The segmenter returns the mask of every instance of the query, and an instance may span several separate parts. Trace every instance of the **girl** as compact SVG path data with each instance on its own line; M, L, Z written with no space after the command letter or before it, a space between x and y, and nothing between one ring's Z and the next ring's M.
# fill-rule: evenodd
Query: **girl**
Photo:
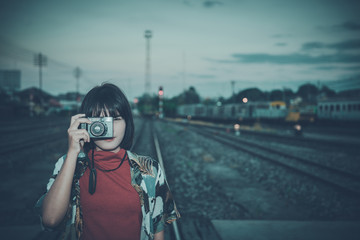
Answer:
M129 103L120 89L112 84L104 84L91 89L83 100L80 110L81 114L73 115L68 132L68 153L59 159L47 186L47 193L37 202L37 208L41 210L40 214L43 226L50 229L59 228L63 230L63 237L67 239L153 239L160 240L164 239L164 223L170 223L180 217L159 164L149 157L137 155L129 151L132 145L134 130L134 124ZM82 124L92 124L88 117L113 117L113 136L109 138L91 138L87 130L78 127Z

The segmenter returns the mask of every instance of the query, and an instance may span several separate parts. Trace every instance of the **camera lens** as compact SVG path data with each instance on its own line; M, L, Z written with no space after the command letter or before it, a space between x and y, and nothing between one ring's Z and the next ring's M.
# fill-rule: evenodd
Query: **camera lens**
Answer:
M104 133L106 129L105 128L104 124L100 122L93 122L90 127L90 131L93 136L102 136Z

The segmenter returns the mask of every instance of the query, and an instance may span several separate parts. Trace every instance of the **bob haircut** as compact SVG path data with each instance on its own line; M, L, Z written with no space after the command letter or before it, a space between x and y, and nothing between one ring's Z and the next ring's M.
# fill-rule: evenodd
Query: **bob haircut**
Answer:
M104 83L100 86L96 86L88 92L84 98L80 108L80 113L84 113L88 117L99 117L102 112L104 112L106 117L117 117L121 116L125 121L126 125L124 137L121 143L120 142L120 147L128 151L132 147L134 132L134 127L133 118L129 102L124 94L116 85L108 83ZM84 145L84 150L87 152L95 147L93 140L91 142ZM107 111L110 114L107 116Z

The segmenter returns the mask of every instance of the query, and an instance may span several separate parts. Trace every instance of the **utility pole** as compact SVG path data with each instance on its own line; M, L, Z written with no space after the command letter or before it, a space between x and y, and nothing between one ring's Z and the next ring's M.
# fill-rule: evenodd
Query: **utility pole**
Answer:
M230 99L231 99L231 102L235 103L236 102L235 95L235 82L233 79L231 82L230 80L232 91L232 95Z
M286 89L283 85L282 94L282 98L283 102L287 103L286 102L286 97L285 93Z
M233 79L231 82L232 93L232 97L234 97L235 93L235 82Z
M185 93L186 87L186 54L184 50L183 55L183 71L182 75L183 85L183 90Z
M78 101L80 101L79 94L79 79L81 76L82 72L80 68L78 67L77 66L74 70L74 75L76 79L76 101L80 102Z
M150 40L152 36L152 32L150 30L146 30L144 36L146 39L146 64L145 81L145 93L146 93L150 94L151 90L150 73Z
M40 96L41 102L42 100L42 67L47 65L47 57L40 53L35 55L34 56L34 64L35 66L39 66L39 82Z

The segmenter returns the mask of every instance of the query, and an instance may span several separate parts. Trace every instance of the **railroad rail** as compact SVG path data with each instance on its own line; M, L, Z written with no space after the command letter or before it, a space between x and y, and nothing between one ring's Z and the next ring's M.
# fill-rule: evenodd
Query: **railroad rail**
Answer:
M65 124L69 124L70 122L70 118L50 118L48 119L42 119L25 121L5 122L1 122L0 127L0 131L1 135L7 134L9 135L20 132L28 134L28 132L39 131L37 130L53 128L55 127L62 126Z
M54 122L34 122L30 124L16 125L9 125L7 128L3 127L0 130L1 140L0 155L3 156L24 151L30 148L37 147L39 148L41 145L50 143L53 144L63 141L66 136L66 128L68 123L62 120Z
M265 131L260 131L252 130L245 128L241 128L241 134L244 135L259 136L280 142L287 143L291 143L305 145L322 149L331 147L337 149L357 150L360 142L359 140L352 142L346 141L336 141L329 139L320 139L310 138L303 136L295 136L292 129L285 130L283 129L281 134L275 132L271 130ZM169 121L184 125L195 125L200 127L205 126L212 129L221 131L226 130L231 132L235 132L233 126L221 125L214 124L209 122L193 121L186 122L172 119L167 119Z
M149 154L155 157L154 155L156 155L156 159L157 159L163 171L165 177L166 179L166 172L164 166L161 150L157 135L154 128L153 127L152 121L147 119L144 119L139 130L137 131L137 135L135 136L135 140L131 149L131 151L138 153L139 150L143 153L149 151L151 151L146 154ZM168 231L166 237L168 239L180 240L182 239L180 235L179 229L176 221L171 224L173 235L172 237ZM140 148L146 146L150 146L152 147L145 149L147 150L140 150ZM148 143L153 143L151 144L146 144Z
M335 188L342 193L359 196L360 194L360 176L356 175L337 169L317 163L308 160L303 158L286 153L264 146L246 141L238 137L227 134L223 134L204 127L196 127L189 126L191 130L206 137L213 139L221 143L250 154L257 157L268 161L297 173L301 174Z
M170 226L172 228L165 232L165 239L170 240L220 240L219 236L209 219L186 219L182 218L178 221L174 221ZM132 150L137 153L144 153L147 155L154 156L158 161L163 170L165 176L166 178L166 172L164 164L163 155L161 150L161 146L159 142L158 135L153 125L153 121L149 119L145 119L140 128L134 142ZM143 149L144 146L147 149Z

